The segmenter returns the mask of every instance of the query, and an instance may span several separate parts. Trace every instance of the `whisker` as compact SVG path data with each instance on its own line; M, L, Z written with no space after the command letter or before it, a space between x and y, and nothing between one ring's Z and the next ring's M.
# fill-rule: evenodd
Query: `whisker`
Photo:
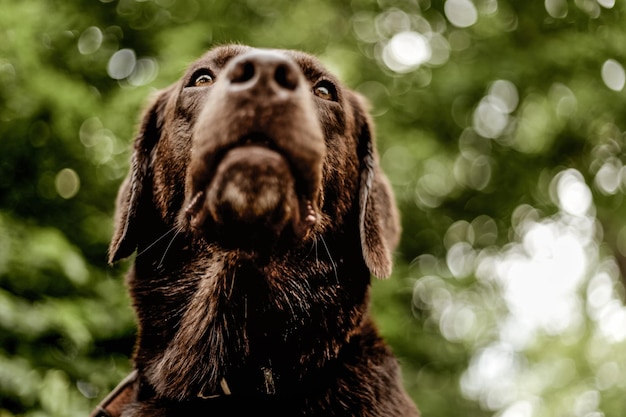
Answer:
M148 246L136 255L138 257L143 255L147 252L154 246L169 235L170 234L176 231L178 229L175 227L173 227L165 233Z
M318 245L318 240L316 235L314 242L315 248L315 252L316 266L319 266L319 262Z
M317 236L314 236L313 242L312 242L309 250L306 254L304 258L304 259L308 259L310 257L314 250L317 242Z
M228 292L227 300L231 301L233 293L235 287L235 283L237 274L236 272L233 272L232 275L229 280L230 282L230 288ZM247 313L247 297L246 300L246 315Z
M324 246L332 265L334 272L336 283L339 284L338 274L337 270L337 266L334 260L333 259L328 247L323 237L320 234L320 238Z
M161 268L161 267L166 256L173 243L182 230L182 227L177 227L176 229L175 227L176 232L170 241L167 247L164 252L162 257L159 263L157 268Z

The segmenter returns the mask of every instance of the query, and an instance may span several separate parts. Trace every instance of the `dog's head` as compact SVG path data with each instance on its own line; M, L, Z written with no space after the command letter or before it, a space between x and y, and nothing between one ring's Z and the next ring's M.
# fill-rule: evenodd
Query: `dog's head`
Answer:
M275 247L276 241L288 246L305 246L318 235L326 235L347 226L346 217L357 212L363 258L373 275L386 278L391 272L391 251L397 243L399 232L396 210L388 183L378 166L371 123L363 98L340 84L315 58L300 52L253 49L245 46L223 46L210 51L192 65L180 81L160 93L145 114L135 144L131 172L120 190L116 218L116 229L110 249L110 262L129 256L157 226L148 222L147 206L155 207L161 220L167 227L190 232L229 247Z
M146 112L134 146L131 171L118 196L115 234L110 249L111 262L138 252L129 284L138 316L140 331L135 362L161 396L182 398L217 389L220 374L246 385L245 369L271 366L282 371L284 385L296 363L300 373L335 357L362 324L366 315L369 274L385 278L391 273L391 252L397 243L399 231L396 209L388 182L380 170L372 136L373 128L362 97L342 86L315 58L301 52L254 49L242 46L223 46L210 51L192 65L180 81L159 93Z

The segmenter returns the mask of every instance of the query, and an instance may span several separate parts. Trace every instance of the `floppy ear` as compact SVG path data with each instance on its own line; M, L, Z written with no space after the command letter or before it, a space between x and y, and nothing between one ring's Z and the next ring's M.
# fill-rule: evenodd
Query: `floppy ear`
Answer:
M163 110L167 101L168 93L165 91L160 93L144 113L138 134L134 142L134 149L131 162L131 170L121 186L117 196L114 231L112 240L109 249L109 263L113 263L131 255L137 247L140 212L144 200L149 199L150 177L149 170L151 163L150 154L160 137Z
M398 244L400 233L399 216L390 184L380 168L378 162L378 156L375 146L373 132L373 125L366 110L367 106L365 100L356 94L353 101L359 143L360 173L359 198L359 216L360 238L364 260L371 273L378 278L386 278L390 276L392 268L392 252Z

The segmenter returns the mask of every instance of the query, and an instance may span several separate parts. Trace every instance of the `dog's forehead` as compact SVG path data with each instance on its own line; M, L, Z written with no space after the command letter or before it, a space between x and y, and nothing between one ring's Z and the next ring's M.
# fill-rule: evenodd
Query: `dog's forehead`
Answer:
M310 79L329 78L334 81L338 81L323 65L317 58L307 53L295 50L256 48L243 45L225 45L211 49L191 65L190 70L192 70L203 67L211 67L217 69L222 69L231 59L242 54L255 51L265 51L285 56L296 62L301 69L306 78Z
M328 78L337 83L334 75L329 72L317 58L309 54L300 51L290 50L279 50L278 52L286 55L295 61L300 67L306 78L311 79Z
M192 66L199 66L208 65L220 68L224 67L233 57L253 50L253 48L243 45L224 45L212 49L208 51L192 64Z

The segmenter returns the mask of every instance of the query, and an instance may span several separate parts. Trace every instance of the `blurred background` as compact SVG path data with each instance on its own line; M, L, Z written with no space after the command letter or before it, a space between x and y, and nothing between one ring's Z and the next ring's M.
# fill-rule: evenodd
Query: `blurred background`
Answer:
M374 313L382 331L403 364L405 384L426 417L462 416L477 417L618 417L626 415L626 307L623 300L626 265L626 92L626 2L622 0L377 0L232 1L228 0L0 0L0 416L84 416L129 370L135 329L122 277L129 263L107 267L106 258L115 193L128 168L130 146L142 107L152 92L176 80L188 63L214 44L235 41L263 47L297 48L316 54L349 85L371 99L382 163L392 182L403 214L404 233L392 279L374 282Z

